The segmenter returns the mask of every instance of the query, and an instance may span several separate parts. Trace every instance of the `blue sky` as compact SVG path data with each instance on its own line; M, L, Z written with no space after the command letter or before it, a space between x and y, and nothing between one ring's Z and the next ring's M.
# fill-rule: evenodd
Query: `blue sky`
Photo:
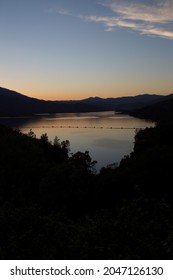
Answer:
M168 94L173 92L173 0L167 0L85 0L0 0L0 36L1 40L0 49L0 86L12 89L27 95L39 98L55 100L70 99L82 99L90 96L111 97L134 95L145 93Z

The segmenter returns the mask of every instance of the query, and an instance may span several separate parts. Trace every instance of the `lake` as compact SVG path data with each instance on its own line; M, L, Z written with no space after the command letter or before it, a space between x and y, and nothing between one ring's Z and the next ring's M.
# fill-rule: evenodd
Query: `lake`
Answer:
M49 140L53 141L56 135L61 141L66 140L70 140L70 152L74 153L78 151L84 152L89 151L91 157L98 162L96 166L98 171L102 167L111 164L118 165L120 161L124 156L128 155L133 151L134 141L134 137L137 130L142 128L151 127L155 125L153 122L132 117L128 115L116 113L113 111L106 112L76 113L61 113L46 115L38 115L34 117L6 118L0 118L0 122L21 130L24 133L28 133L31 128L38 138L44 133L47 133Z

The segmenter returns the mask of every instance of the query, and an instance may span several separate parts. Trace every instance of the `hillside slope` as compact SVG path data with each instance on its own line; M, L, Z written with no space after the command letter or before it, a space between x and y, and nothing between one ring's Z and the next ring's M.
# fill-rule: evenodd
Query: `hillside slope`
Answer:
M47 101L29 97L14 91L0 87L0 116L24 116L37 114L50 113L58 113L65 112L63 113L78 112L85 112L104 111L108 111L112 110L122 112L126 112L142 108L149 105L165 100L167 97L160 95L147 94L143 94L135 96L122 97L116 98L108 98L92 97L85 99L81 100L59 101Z
M101 107L103 107L108 110L123 111L136 109L141 108L150 104L153 104L164 99L165 97L161 95L147 94L140 94L142 95L132 96L123 97L113 98L109 98L91 97L87 99L82 100L85 104L96 105L96 104L100 106Z
M84 104L77 101L68 101L70 102L62 101L46 101L33 98L23 95L14 91L3 88L0 88L0 116L11 116L32 115L42 113L48 113L69 112L80 112L93 111L98 110L97 106L95 106L88 104Z
M151 105L135 110L129 111L128 113L133 116L146 119L150 119L159 122L168 122L173 121L173 94L169 94L171 95L165 97L164 100L161 101Z

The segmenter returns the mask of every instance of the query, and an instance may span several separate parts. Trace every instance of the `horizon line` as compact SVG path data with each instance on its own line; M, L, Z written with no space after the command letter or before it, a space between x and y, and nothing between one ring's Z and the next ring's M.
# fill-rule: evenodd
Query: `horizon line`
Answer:
M101 97L97 95L95 96L89 96L85 98L79 99L60 99L62 100L56 99L46 99L35 97L25 94L22 93L16 90L10 89L0 86L0 90L1 89L13 92L27 97L30 98L36 99L42 101L59 102L71 102L76 101L76 102L85 100L89 99L93 99L97 98L102 99L116 99L120 98L133 97L145 95L155 95L164 96L168 96L172 94L173 94L173 92L163 94L159 93L141 93L133 95L123 95L115 97L112 96L108 97Z

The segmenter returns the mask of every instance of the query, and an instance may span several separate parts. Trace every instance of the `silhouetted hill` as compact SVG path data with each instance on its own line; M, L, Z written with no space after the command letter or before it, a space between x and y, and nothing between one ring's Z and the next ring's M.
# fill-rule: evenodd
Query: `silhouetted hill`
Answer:
M130 111L128 113L134 116L146 119L149 119L160 122L163 121L169 122L173 122L173 94L171 94L167 96L161 101L156 103L136 110Z
M84 104L80 102L76 101L68 101L70 102L62 101L46 101L33 98L23 95L14 91L3 88L0 88L0 116L12 116L31 115L45 113L71 112L80 112L93 111L98 110L97 106L93 106L89 104Z
M32 131L26 135L17 130L0 125L0 258L4 260L34 260L74 260L78 259L85 260L113 260L117 259L126 260L144 259L157 260L173 260L173 196L172 183L173 137L173 125L161 125L140 131L136 134L134 149L130 156L125 157L117 168L103 168L99 174L93 173L95 163L91 158L88 152L78 152L74 154L69 154L69 141L60 142L56 136L53 143L49 142L46 132L38 140Z
M164 99L164 96L151 94L140 94L142 95L132 96L123 97L115 98L109 98L91 97L87 99L82 100L85 104L96 105L96 104L101 107L108 110L122 111L131 110L138 108L141 108L149 104L152 104L159 101Z
M74 101L47 101L29 97L14 91L4 88L0 88L0 116L25 116L30 115L48 113L69 112L84 112L114 110L114 111L125 112L131 110L138 109L165 99L165 96L148 94L144 94L135 96L122 97L116 98L109 98L91 97L87 99Z

